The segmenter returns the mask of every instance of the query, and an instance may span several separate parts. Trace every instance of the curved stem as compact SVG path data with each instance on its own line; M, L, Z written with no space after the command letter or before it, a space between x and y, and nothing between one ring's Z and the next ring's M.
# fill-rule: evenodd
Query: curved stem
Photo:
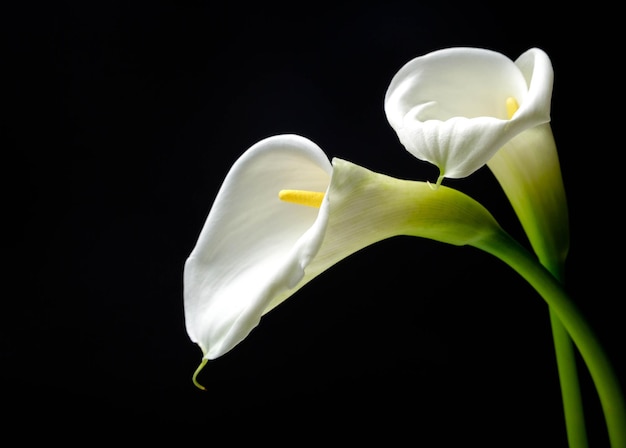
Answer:
M580 353L589 371L597 391L603 411L612 448L626 448L626 409L622 390L609 359L594 333L578 309L569 297L558 280L547 270L525 249L507 234L503 231L473 244L476 247L499 258L521 275L543 298L564 326Z
M193 375L192 380L195 386L201 390L206 390L206 388L198 382L197 378L199 374L206 364L207 364L208 360L207 358L203 358L201 362L195 371Z

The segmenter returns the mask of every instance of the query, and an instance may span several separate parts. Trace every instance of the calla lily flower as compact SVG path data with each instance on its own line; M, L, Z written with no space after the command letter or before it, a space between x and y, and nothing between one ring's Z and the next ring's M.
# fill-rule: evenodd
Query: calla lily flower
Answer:
M203 364L226 353L240 342L259 324L261 317L292 295L312 279L346 257L374 243L396 235L410 235L428 238L455 245L475 244L502 230L488 211L475 201L459 191L445 187L434 189L429 183L396 179L336 158L331 163L321 149L308 139L295 135L277 135L256 143L234 163L217 195L196 243L184 266L184 305L186 328L190 339L199 345L203 353Z
M440 169L439 184L444 177L459 178L468 176L486 164L500 148L521 132L550 121L550 106L554 71L548 57L541 49L531 48L514 61L500 53L485 49L458 47L435 51L410 61L400 69L392 79L385 96L384 107L388 121L407 150L420 159L436 165Z
M406 148L418 158L435 164L440 170L439 184L444 177L465 177L486 164L494 174L510 201L541 263L557 276L561 276L569 246L568 211L558 157L549 121L553 79L553 69L547 54L538 48L529 49L514 61L499 53L490 50L460 47L436 51L414 59L401 68L392 80L386 94L384 107L389 122Z

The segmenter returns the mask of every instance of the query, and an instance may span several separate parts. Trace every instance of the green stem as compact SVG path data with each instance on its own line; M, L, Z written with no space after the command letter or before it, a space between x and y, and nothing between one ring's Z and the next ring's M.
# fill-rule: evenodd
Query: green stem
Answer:
M554 310L550 307L549 312L557 365L557 369L560 383L565 425L569 448L588 448L588 443L582 397L578 376L575 348L570 336ZM540 255L539 260L544 267L549 270L556 279L563 283L563 265L552 260L542 260Z
M599 341L583 316L564 290L560 282L525 249L507 234L503 231L473 244L476 247L499 258L521 275L542 297L568 332L586 364L597 391L604 415L610 443L612 448L626 448L626 408L622 391L610 361Z
M565 424L567 434L568 444L569 448L587 448L588 446L583 406L576 365L575 349L571 339L566 329L563 325L555 311L550 307L550 319L554 344L564 412Z

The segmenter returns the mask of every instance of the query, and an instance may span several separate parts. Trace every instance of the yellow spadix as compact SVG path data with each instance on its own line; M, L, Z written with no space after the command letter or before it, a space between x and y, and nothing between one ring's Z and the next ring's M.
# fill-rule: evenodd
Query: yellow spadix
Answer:
M301 205L320 208L325 194L326 193L313 191L301 190L284 189L279 191L278 195L280 200Z

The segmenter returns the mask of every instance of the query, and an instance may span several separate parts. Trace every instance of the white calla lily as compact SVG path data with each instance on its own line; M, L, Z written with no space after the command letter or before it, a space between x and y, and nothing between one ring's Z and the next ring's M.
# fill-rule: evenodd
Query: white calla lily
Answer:
M395 179L337 158L331 163L317 145L303 137L292 135L279 135L257 142L237 160L224 181L197 241L184 266L184 306L186 326L190 339L199 345L203 353L203 362L223 355L246 337L259 322L262 316L282 302L319 274L356 251L383 239L398 235L414 235L457 245L474 244L501 230L489 212L475 201L457 190L445 187L433 189L428 183ZM287 189L326 193L318 207L306 207L308 200L296 199L296 204L279 200L279 192Z
M459 178L468 176L486 164L499 149L515 136L526 130L550 121L550 109L553 79L553 69L548 56L538 48L529 49L514 61L498 52L476 48L456 47L435 51L411 60L399 70L392 79L385 96L384 107L388 121L407 150L420 159L436 165L440 169L439 184L444 177Z

